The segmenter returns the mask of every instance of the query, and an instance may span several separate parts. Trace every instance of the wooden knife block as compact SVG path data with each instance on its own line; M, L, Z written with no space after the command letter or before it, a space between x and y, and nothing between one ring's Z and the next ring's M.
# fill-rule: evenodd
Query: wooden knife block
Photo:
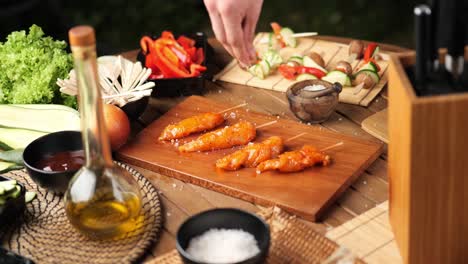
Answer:
M390 60L389 77L389 165L390 199L390 220L404 263L468 263L468 93L420 97L416 95L404 68L414 64L414 53L397 56L392 56Z

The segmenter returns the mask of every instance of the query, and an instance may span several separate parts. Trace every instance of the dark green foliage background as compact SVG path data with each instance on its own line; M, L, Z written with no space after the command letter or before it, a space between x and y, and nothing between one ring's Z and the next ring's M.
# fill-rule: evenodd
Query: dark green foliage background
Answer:
M385 1L375 0L331 0L321 1L317 0L305 1L265 0L257 31L270 31L269 22L276 21L283 25L293 28L296 32L317 31L323 35L332 35L380 41L406 46L412 46L413 39L412 32L413 25L412 9L419 2L412 0L389 0ZM192 32L201 30L212 34L208 17L201 0L135 0L131 1L123 0L81 0L77 1L67 1L63 5L66 17L73 24L87 23L95 26L98 34L98 39L113 49L121 50L138 48L138 40L143 34L152 33L158 33L162 30L167 29L177 32Z

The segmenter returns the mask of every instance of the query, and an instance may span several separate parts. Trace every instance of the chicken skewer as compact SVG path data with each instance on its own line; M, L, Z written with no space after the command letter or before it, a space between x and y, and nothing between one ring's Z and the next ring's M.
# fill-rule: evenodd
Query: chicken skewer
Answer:
M256 130L255 126L251 123L246 121L241 121L231 126L227 126L223 128L210 132L206 133L202 135L196 139L185 144L179 147L178 150L182 152L209 151L217 149L223 149L246 144L253 140L256 136Z
M284 146L283 141L279 136L273 136L259 143L250 143L245 147L216 161L216 167L221 169L234 171L239 169L243 166L244 167L255 167L264 161L275 157L279 155L283 150Z
M284 146L284 142L292 140L302 136L307 133L302 133L288 139L284 141L278 136L274 136L270 137L262 142L258 143L250 143L245 147L216 161L216 167L220 169L235 171L243 167L247 167L249 168L258 166L262 162L276 157L283 152Z
M305 145L299 150L292 151L283 153L277 157L279 158L267 160L259 164L256 171L258 175L259 174L265 171L272 170L277 170L281 172L294 172L301 171L309 167L319 164L323 166L328 166L331 162L331 157L322 152L324 150L329 150L329 149L343 145L343 141L339 143L334 145L326 148L322 150L318 150L314 147L309 145Z
M222 114L227 111L232 110L236 108L242 107L246 105L245 103L226 109L217 113L210 112L197 115L184 119L179 122L175 124L169 125L164 129L159 138L160 141L164 141L178 139L182 138L194 133L206 131L214 128L222 124L225 120Z
M255 139L256 135L256 128L261 128L278 122L275 120L255 127L252 123L245 121L241 121L231 126L228 126L202 135L196 139L183 145L178 148L180 152L210 151L212 150L229 148L234 146L245 145Z

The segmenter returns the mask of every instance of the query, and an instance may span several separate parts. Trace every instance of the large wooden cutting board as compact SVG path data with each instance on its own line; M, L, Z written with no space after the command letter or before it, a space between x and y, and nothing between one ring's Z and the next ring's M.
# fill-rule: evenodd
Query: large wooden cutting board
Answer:
M284 174L277 172L266 172L257 176L253 168L230 172L216 170L214 164L217 159L238 149L238 148L201 153L179 153L175 145L194 139L197 135L191 136L177 143L163 142L158 141L159 135L166 126L196 114L212 111L217 112L230 107L198 96L194 96L187 99L173 108L138 134L136 138L121 149L118 154L118 158L122 161L155 171L169 176L261 205L276 205L310 220L316 221L327 207L378 157L382 149L382 145L329 131L321 127L302 124L295 121L280 119L275 124L258 129L256 142L263 140L272 135L280 136L285 140L304 132L307 134L285 143L287 150L297 149L306 144L311 144L320 149L327 147L342 141L345 145L327 152L334 158L332 164L327 167L314 167L301 172ZM237 109L226 113L226 124L232 124L241 119L250 121L257 125L263 124L277 118L241 109Z

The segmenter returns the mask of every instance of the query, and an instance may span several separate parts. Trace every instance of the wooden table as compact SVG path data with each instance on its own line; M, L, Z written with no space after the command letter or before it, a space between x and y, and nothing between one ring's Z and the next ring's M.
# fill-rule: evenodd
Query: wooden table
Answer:
M150 253L148 260L165 253L175 248L175 235L180 224L190 216L199 212L213 208L222 207L234 207L253 212L260 210L259 206L209 190L137 167L136 168L155 184L160 191L165 217L164 227L159 241ZM351 186L334 205L330 207L326 215L320 223L305 222L322 233L342 224L388 200L387 159L386 144L385 151ZM283 93L228 83L214 83L206 80L204 96L210 99L235 105L246 102L251 110L290 119L297 120L289 110L287 100ZM380 141L361 129L361 122L371 115L388 107L386 88L367 108L359 106L346 104L340 104L329 120L319 125L327 129L373 141ZM176 104L185 98L152 98L148 107L138 121L132 123L132 130L135 134ZM214 66L219 70L232 59L216 40L210 38L209 42L215 51ZM410 50L390 45L382 44L381 47L387 52L406 52ZM345 43L349 43L349 39L333 37L319 37L327 40ZM133 51L122 54L125 57L135 61L137 51Z

